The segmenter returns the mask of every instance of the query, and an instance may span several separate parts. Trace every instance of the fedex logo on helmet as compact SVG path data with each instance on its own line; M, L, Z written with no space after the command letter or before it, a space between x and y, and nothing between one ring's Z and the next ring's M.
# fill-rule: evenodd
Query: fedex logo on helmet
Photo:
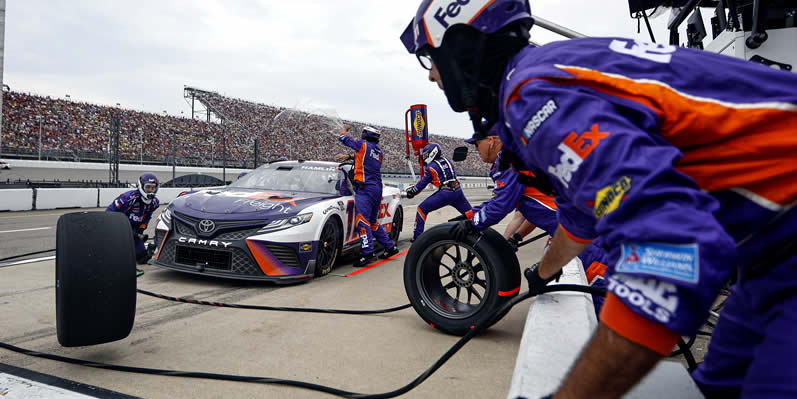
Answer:
M428 40L432 46L437 47L442 40L443 34L448 27L454 24L461 23L469 24L485 7L495 0L435 0L431 2L424 15L424 22L429 36Z

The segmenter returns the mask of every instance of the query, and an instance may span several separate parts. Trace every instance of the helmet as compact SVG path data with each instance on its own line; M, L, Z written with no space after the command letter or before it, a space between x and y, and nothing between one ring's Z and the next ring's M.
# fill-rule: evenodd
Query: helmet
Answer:
M435 143L430 143L422 148L421 152L421 156L425 164L429 164L430 163L439 157L442 151L441 147Z
M497 120L498 104L497 93L501 78L510 59L529 43L529 31L533 23L528 0L423 0L414 17L400 38L409 52L416 55L425 69L432 69L432 60L443 82L445 94L452 109L457 112L469 111L475 130L482 130L482 116L492 124Z
M155 175L151 173L145 173L140 176L137 185L138 191L140 192L141 196L143 202L148 204L154 199L159 187L159 181Z
M362 139L365 140L379 143L378 142L380 138L381 134L381 132L377 129L369 126L365 126L362 131L361 136Z

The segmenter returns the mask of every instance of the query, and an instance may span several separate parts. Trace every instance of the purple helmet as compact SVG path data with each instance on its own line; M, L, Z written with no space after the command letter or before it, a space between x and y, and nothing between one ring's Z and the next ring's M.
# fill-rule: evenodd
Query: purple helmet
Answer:
M429 164L430 163L441 156L442 149L438 144L434 143L430 143L422 148L421 152L421 156L425 164Z
M159 181L155 175L151 173L145 173L140 176L137 185L138 191L140 192L142 201L148 204L154 199L159 187Z
M529 34L533 21L528 0L423 0L415 16L401 36L401 40L409 52L416 55L424 68L428 70L432 68L432 61L440 74L448 102L455 112L470 111L475 130L481 130L482 116L493 124L497 118L497 93L501 78L510 59L528 44Z
M381 132L377 129L369 126L365 126L362 131L361 138L364 140L370 141L378 143L381 136Z

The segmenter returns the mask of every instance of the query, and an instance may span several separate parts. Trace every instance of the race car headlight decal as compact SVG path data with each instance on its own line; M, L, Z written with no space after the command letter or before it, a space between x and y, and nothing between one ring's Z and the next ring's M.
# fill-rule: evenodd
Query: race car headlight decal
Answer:
M285 229L306 223L310 221L312 217L312 213L306 213L286 218L278 219L271 222L263 228L258 231L261 232L272 232L272 231Z
M160 220L165 224L170 227L171 223L172 216L169 207L162 212L160 216Z

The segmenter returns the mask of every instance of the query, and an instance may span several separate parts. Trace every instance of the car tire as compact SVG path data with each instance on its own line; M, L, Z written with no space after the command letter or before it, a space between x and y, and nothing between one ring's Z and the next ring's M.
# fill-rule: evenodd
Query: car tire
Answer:
M325 222L320 235L318 252L316 259L315 276L322 276L327 274L331 271L341 252L342 242L342 228L340 222L332 216Z
M128 219L124 214L115 212L79 212L62 215L58 220L56 238L56 313L57 337L60 344L66 347L94 345L119 340L128 336L134 323L136 300L136 258L132 231Z
M399 203L394 213L391 227L391 231L389 237L395 245L399 245L398 244L399 237L403 227L403 206Z
M404 274L405 290L412 306L422 319L438 330L453 335L464 335L474 326L492 317L494 313L519 292L521 280L520 269L517 258L505 239L493 229L488 229L480 234L469 234L463 242L452 241L450 232L453 222L432 227L416 239L409 251L405 261ZM492 319L491 324L495 324L508 310Z

